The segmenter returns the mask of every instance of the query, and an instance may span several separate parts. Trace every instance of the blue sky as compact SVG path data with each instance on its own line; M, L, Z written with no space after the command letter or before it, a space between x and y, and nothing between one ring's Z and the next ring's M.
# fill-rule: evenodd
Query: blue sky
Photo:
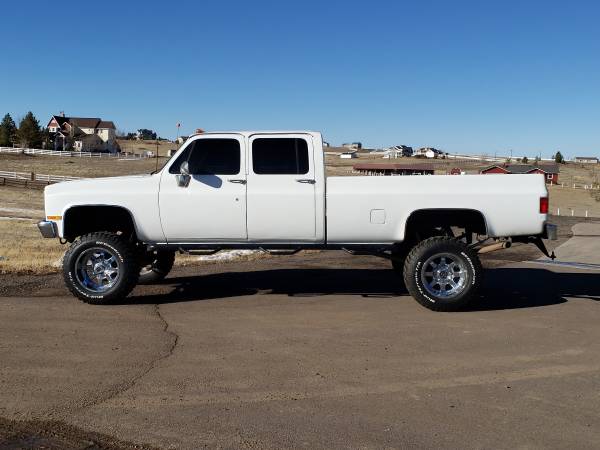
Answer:
M50 10L51 2L4 2L1 15L0 112L19 117L31 109L44 123L50 115L64 109L67 115L97 116L114 121L122 131L151 127L164 137L175 137L177 121L182 123L182 135L199 127L209 130L236 129L319 129L332 144L358 140L369 146L409 145L438 147L450 152L536 154L549 155L558 149L567 155L600 153L600 2L509 1L372 1L278 2L122 1L103 0L99 2L62 3L55 11Z

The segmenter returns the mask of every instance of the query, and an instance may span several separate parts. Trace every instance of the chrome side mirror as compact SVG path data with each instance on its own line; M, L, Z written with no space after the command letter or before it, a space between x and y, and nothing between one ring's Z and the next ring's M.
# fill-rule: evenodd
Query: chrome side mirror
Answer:
M187 187L189 184L191 178L189 169L189 165L187 161L185 161L181 164L180 169L180 174L176 175L176 180L179 187Z

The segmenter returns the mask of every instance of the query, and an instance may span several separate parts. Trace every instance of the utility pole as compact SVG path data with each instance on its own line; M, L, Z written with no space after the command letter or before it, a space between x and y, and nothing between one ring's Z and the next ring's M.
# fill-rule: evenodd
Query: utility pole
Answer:
M156 146L156 171L158 171L158 152L160 143L159 142L158 137L157 135Z

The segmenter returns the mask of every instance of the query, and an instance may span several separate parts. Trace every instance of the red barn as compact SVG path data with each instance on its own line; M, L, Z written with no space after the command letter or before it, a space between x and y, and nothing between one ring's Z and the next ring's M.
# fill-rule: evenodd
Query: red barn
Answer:
M503 165L496 165L485 168L480 171L481 174L543 174L545 177L546 183L551 184L558 184L559 167L558 164L542 164L537 166L522 164L505 164Z

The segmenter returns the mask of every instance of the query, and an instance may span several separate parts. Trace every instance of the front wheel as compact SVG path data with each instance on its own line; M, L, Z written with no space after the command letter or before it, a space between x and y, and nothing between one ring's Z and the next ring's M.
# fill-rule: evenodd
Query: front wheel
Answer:
M130 293L137 283L139 274L139 265L133 247L121 236L113 233L99 232L83 236L74 242L67 251L63 259L63 276L68 289L77 297L84 302L94 304L106 304L122 300Z
M422 241L413 248L407 257L404 268L404 276L405 284L410 294L422 305L429 309L437 311L454 311L465 307L472 301L482 282L482 267L476 253L466 245L450 237L433 237Z

